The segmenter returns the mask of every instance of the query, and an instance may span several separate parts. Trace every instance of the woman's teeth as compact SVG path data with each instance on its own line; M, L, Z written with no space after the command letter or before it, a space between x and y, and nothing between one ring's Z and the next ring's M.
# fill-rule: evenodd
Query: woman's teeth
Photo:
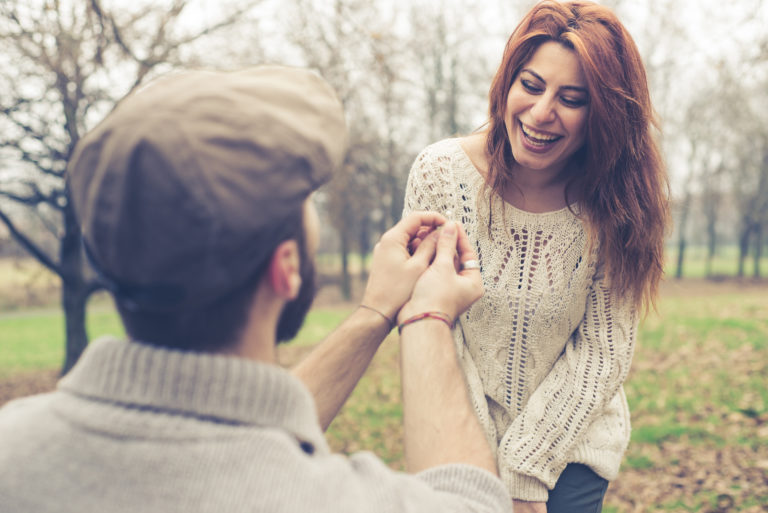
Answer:
M533 144L544 145L554 142L556 140L561 138L561 136L547 134L545 133L539 132L521 123L521 128L523 132L527 139L531 141Z

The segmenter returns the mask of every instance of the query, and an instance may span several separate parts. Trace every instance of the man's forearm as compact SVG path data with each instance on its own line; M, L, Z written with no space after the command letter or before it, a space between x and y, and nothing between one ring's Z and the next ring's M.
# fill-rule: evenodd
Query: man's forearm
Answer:
M470 402L463 374L457 360L450 329L444 323L434 320L423 320L403 328L401 344L401 367L403 387L406 463L409 471L416 472L438 465L452 463L463 463L475 465L497 474L497 467L483 430Z
M353 313L298 365L292 370L293 374L303 381L315 398L320 425L325 431L347 399L367 368L381 343L389 332L390 326L383 317L373 311L358 307Z

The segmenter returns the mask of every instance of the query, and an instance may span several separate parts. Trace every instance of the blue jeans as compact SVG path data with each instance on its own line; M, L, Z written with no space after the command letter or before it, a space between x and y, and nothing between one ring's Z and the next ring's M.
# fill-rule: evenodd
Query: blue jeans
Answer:
M567 465L565 469L561 474L555 486L549 493L549 498L547 502L547 513L601 513L603 501L608 485L608 481L599 476L587 466L580 464L572 463Z

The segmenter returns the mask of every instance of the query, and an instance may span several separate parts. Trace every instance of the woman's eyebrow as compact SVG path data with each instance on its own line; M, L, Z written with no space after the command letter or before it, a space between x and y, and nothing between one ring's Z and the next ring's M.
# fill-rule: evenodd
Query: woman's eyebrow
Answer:
M584 87L572 85L561 86L560 90L561 89L567 90L587 94L588 94L588 90ZM521 69L521 73L526 72L534 76L538 80L545 84L547 83L539 74L532 70L528 68Z

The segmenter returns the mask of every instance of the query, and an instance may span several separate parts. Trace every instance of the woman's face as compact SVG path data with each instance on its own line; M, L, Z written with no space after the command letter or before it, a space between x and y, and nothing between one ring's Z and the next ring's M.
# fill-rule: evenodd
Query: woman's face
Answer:
M525 170L535 171L552 179L556 178L576 151L584 144L589 103L589 96L583 71L575 53L558 42L549 41L542 44L522 68L509 90L505 115L507 133L515 161Z

